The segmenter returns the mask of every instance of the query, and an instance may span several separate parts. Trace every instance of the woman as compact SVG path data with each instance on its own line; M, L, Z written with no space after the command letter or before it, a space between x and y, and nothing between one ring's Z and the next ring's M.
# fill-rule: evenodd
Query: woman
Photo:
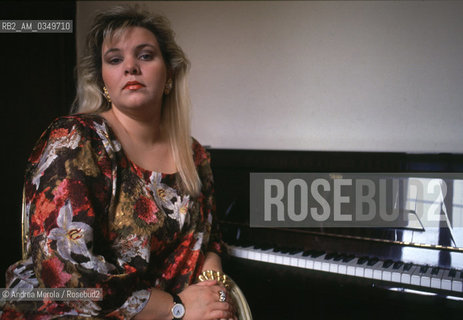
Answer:
M75 106L76 114L56 119L44 133L33 150L26 173L25 186L26 209L29 216L30 228L27 258L11 266L7 272L7 286L14 288L103 288L103 301L28 301L7 303L2 318L50 319L57 316L126 319L235 319L231 301L223 284L214 280L197 282L198 275L205 270L222 271L220 258L221 242L214 214L212 179L209 156L200 144L190 137L186 75L188 62L164 18L150 15L133 8L117 7L97 15L87 39L87 53L79 67L78 91Z

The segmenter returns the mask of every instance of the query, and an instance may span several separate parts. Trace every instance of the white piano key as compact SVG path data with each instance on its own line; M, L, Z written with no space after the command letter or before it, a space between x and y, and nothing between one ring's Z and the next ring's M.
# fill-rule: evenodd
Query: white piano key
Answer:
M450 276L451 269L448 269L444 270L441 280L441 289L446 290L452 290L452 280L455 278Z
M314 262L309 256L306 260L306 269L309 269L314 270Z
M302 252L299 252L299 253L292 255L290 259L290 265L295 267L299 267L299 262L301 255L302 257Z
M375 264L371 265L371 266L367 264L365 265L364 276L365 278L369 278L372 279L373 277L374 270L375 270L379 269L383 262L381 261L377 261Z
M394 269L394 266L391 274L391 281L393 282L400 283L401 281L401 276L404 270L404 266L403 264L398 268Z
M412 275L413 275L416 269L420 269L416 266L412 266L408 271L404 269L404 270L401 276L401 283L407 284L411 284Z
M297 259L297 263L298 267L302 268L306 268L306 261L305 257L302 256Z
M276 256L274 252L272 250L268 255L268 262L271 263L276 263Z
M355 258L348 262L347 263L347 270L346 274L348 275L355 276L355 269L358 264L358 258Z
M344 264L340 264L338 267L338 273L341 274L347 274L347 266Z
M348 275L355 276L355 266L351 265L350 265L347 266L347 270L346 274Z
M283 258L280 254L274 253L275 257L275 263L278 264L283 264Z
M366 268L362 267L355 267L355 276L360 277L364 277L364 269Z
M411 279L410 284L418 286L422 285L421 284L421 276L420 267L416 267L414 270L413 274L411 274Z
M283 257L283 264L286 265L291 265L291 258L289 254L285 254Z
M455 278L453 278L452 283L452 291L459 292L463 292L463 283L461 277L461 271L458 271L456 274Z
M338 263L334 262L332 263L330 263L330 265L329 272L334 273L338 273L338 267L339 267Z
M257 251L254 253L254 260L258 261L262 261L262 253L259 251L261 250Z
M265 262L269 262L269 254L267 252L263 252L261 256L261 261Z
M382 280L382 271L379 269L375 269L373 272L373 279Z
M382 280L385 281L392 281L392 270L391 272L388 268L388 270L383 270L382 273Z
M444 270L442 269L440 269L437 274L431 276L431 287L434 288L441 289L442 287L442 279L444 272Z
M430 267L429 266L426 272L421 274L421 278L420 285L424 287L431 287L431 276L432 268Z
M328 262L322 262L321 269L322 271L329 272L330 270L330 263Z
M256 255L257 253L253 250L247 250L247 259L252 260L256 260Z

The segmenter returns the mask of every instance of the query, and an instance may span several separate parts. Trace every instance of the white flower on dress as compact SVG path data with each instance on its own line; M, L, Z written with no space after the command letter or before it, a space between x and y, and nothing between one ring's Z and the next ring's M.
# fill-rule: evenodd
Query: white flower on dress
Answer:
M30 257L25 261L23 262L21 267L15 269L14 272L15 278L14 276L13 281L17 281L19 278L19 282L14 285L14 289L18 289L27 290L32 289L38 286L38 281L35 277L34 271L32 267L33 263L32 261L32 257Z
M73 211L69 201L67 201L65 205L60 209L57 221L58 227L51 230L47 238L57 241L57 250L61 257L74 263L77 262L71 257L71 253L90 257L90 254L86 244L93 240L92 228L88 224L80 222L73 222Z
M194 237L196 240L195 244L194 245L191 250L194 251L200 250L201 246L203 242L204 233L203 232L199 232L194 235Z
M94 255L90 256L91 260L87 262L83 263L80 264L87 269L94 270L100 273L108 273L114 270L115 270L115 266L111 264L106 262L104 257L102 256L93 256Z
M138 256L148 262L149 260L149 250L148 246L142 244L146 241L146 237L142 236L138 236L133 233L125 238L118 238L114 243L113 247L116 252L120 255L118 259L118 263L122 266L133 258Z
M189 205L189 199L190 199L189 195L187 195L182 197L178 196L176 202L167 208L173 211L172 213L168 214L170 218L177 220L180 226L181 230L183 226L185 221L186 215L188 213Z
M68 148L72 150L78 147L79 142L81 138L80 134L76 133L72 133L72 134L57 138L53 142L48 144L43 152L37 168L35 176L32 178L32 182L38 190L40 184L40 180L44 172L58 156L56 153L58 149L64 148ZM75 126L74 126L71 131L75 131Z
M94 121L94 126L96 129L96 131L102 142L107 153L110 154L114 152L117 152L121 150L121 144L116 140L110 140L107 127L105 122L101 125Z
M136 314L140 312L145 306L149 299L150 295L150 291L148 290L141 290L137 291L132 293L132 294L125 302L122 306L121 309L126 309L126 310L129 314L129 318L131 318Z
M63 313L63 315L72 316L83 316L81 317L97 316L101 310L101 308L94 302L90 300L74 300L69 302L73 309L71 311Z
M161 181L162 177L162 173L153 172L150 177L150 188L153 195L157 203L164 207L168 208L173 205L171 200L175 197L179 198L175 190L176 189L171 188L163 183Z

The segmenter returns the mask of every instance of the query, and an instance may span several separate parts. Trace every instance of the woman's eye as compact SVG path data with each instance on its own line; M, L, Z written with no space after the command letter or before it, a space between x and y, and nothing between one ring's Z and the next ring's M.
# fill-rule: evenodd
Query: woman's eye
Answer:
M119 57L110 57L112 58L108 58L107 61L110 64L117 64L121 62L123 60Z
M153 55L149 53L146 53L142 54L138 57L142 60L152 60L153 56Z

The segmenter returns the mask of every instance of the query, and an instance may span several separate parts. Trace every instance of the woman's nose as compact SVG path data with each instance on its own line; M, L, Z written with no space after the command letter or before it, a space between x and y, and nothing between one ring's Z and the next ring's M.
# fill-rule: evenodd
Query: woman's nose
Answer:
M126 60L125 70L125 74L139 74L140 70L138 65L136 61L132 60Z

